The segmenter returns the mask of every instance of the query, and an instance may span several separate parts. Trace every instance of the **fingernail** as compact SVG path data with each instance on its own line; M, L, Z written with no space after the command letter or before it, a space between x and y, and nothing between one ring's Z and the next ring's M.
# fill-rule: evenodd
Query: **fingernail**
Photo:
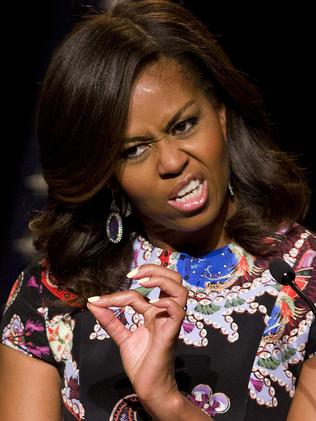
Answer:
M127 278L132 278L138 273L139 269L140 268L136 268L132 269L127 275L126 274Z
M149 300L149 303L155 303L159 301L161 299L158 298L153 299Z
M139 282L137 283L143 284L149 281L150 281L151 278L149 277L146 277L142 278L136 281Z
M99 301L100 300L100 296L93 296L88 298L88 302L92 303L95 302Z

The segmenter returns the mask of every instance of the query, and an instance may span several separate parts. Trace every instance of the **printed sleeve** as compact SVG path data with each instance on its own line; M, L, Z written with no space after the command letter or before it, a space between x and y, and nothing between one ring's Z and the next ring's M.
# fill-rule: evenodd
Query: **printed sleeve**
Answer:
M1 325L1 338L2 344L19 351L31 357L39 358L51 364L56 365L56 361L52 354L47 337L44 313L44 307L43 286L41 282L41 268L40 264L30 264L19 276L13 285L6 304L2 318Z

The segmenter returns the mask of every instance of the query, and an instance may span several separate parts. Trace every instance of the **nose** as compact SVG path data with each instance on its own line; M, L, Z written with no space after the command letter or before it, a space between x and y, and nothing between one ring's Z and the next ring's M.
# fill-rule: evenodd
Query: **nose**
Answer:
M182 173L188 162L189 158L188 154L180 148L180 144L176 140L166 137L159 142L158 149L157 153L158 153L157 167L160 177L164 178L173 177Z

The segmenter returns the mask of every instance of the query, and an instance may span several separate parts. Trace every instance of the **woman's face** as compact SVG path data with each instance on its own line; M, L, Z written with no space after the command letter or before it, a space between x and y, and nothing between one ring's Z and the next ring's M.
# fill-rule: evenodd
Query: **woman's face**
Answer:
M160 246L171 247L197 232L203 242L203 233L208 237L215 229L220 238L217 246L221 245L223 233L223 224L231 212L232 203L227 199L228 167L228 157L225 139L225 108L218 109L210 103L199 88L183 74L178 64L171 60L164 59L144 69L136 82L131 96L127 127L124 139L124 161L119 177L120 185L143 222L151 241Z

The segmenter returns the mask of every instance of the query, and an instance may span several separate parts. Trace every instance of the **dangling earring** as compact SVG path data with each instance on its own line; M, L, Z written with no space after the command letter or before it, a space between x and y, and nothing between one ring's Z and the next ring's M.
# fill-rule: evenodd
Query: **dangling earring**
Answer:
M106 221L106 233L109 240L113 243L118 243L121 241L123 234L123 225L122 220L118 206L117 206L114 197L111 205L110 212L110 213Z
M123 217L126 218L131 215L132 211L132 208L130 202L125 199L124 204L124 208L123 208L124 210Z
M228 189L231 197L235 196L234 195L234 191L232 186L230 182L228 182Z

